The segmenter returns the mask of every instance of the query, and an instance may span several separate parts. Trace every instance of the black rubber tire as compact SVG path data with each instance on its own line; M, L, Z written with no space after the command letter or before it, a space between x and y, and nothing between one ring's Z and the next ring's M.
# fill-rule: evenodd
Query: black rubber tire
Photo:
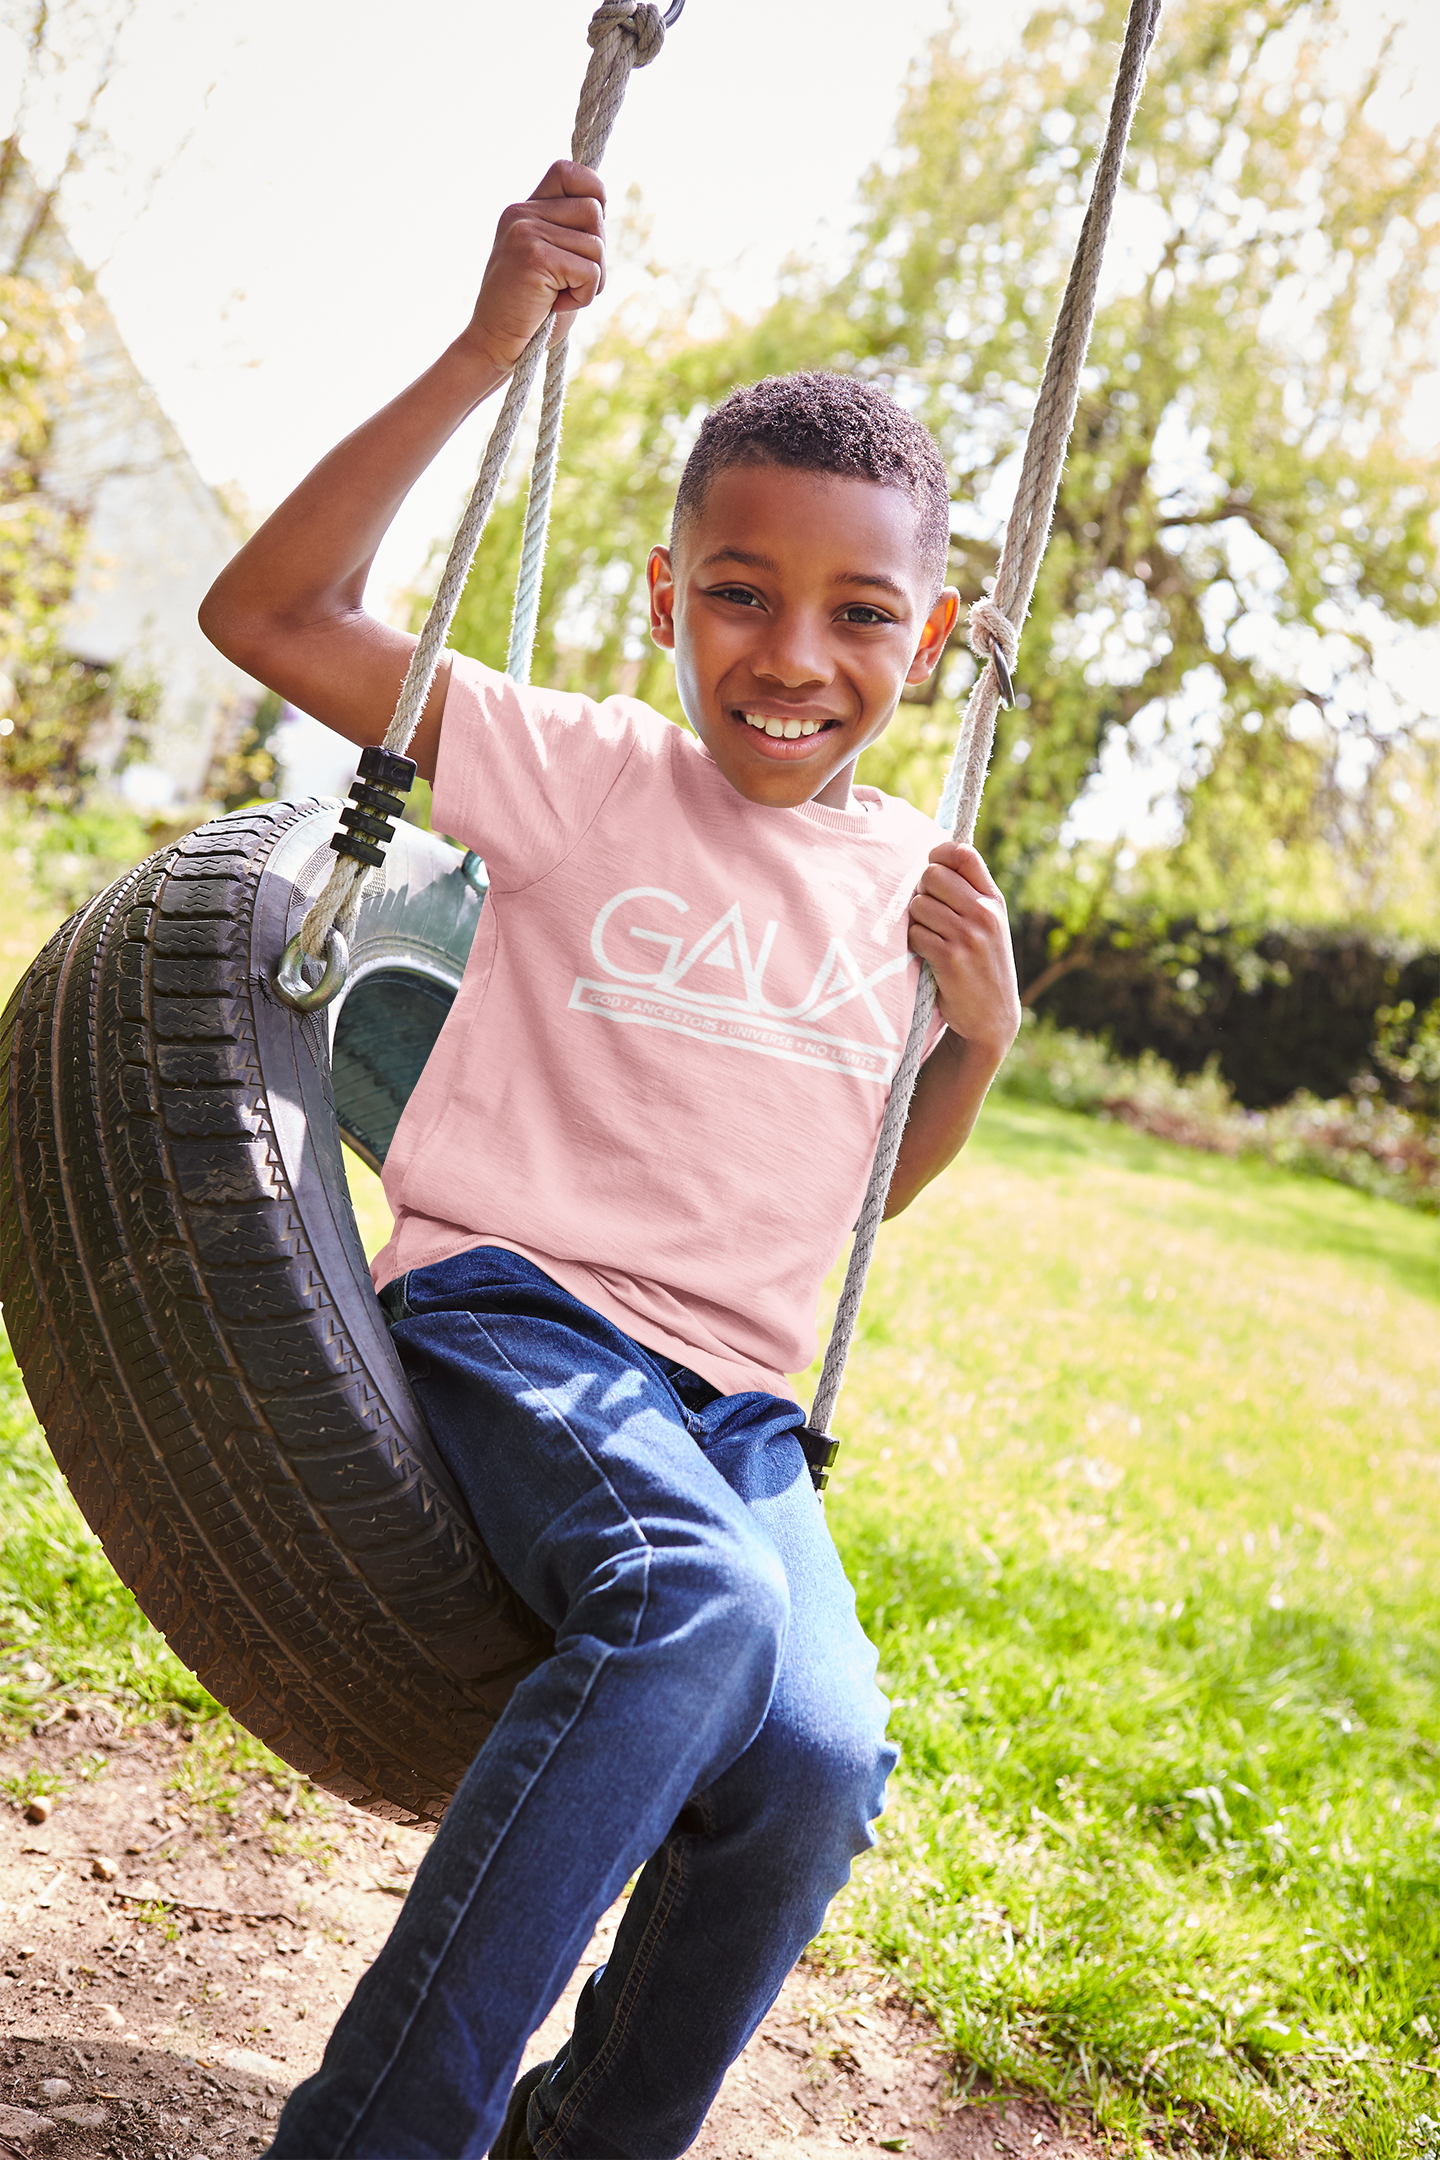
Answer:
M333 1792L394 1819L436 1820L516 1683L547 1651L545 1633L495 1571L407 1388L370 1282L344 1179L325 1014L299 1018L274 993L269 974L322 874L337 806L323 801L233 814L159 852L65 924L37 959L0 1022L0 1300L31 1402L80 1507L142 1609L214 1696L289 1763ZM432 992L437 1030L481 905L442 843L402 826L385 873L372 875L353 950L355 980Z

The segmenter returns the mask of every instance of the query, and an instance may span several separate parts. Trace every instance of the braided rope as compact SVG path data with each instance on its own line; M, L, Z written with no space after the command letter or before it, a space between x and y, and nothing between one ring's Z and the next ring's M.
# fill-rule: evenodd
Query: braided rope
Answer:
M569 325L567 321L550 347L546 367L539 431L530 480L505 673L517 682L528 683L539 609L546 542L558 458L565 389ZM591 22L589 36L595 46L599 25L623 41L632 55L623 71L608 67L592 101L586 103L592 77L588 74L572 139L572 157L578 162L597 166L624 95L630 68L647 65L661 51L665 26L655 6L635 10L622 0L608 0Z
M505 672L517 683L529 683L540 602L548 527L557 466L566 383L568 336L562 336L551 346L547 359L536 450L532 465Z
M556 320L553 312L528 343L518 361L436 593L415 648L382 748L404 754L419 722L473 560ZM633 70L655 59L664 41L661 10L649 0L603 0L587 28L591 57L581 90L572 140L572 158L595 169L600 163ZM522 681L528 679L564 390L565 339L550 349L538 455L528 503L511 648L512 662L519 644L523 651ZM349 941L358 917L364 866L340 855L327 882L305 916L300 933L302 952L315 959L323 953L332 927Z
M1148 52L1158 23L1161 0L1132 0L1105 137L1077 249L1054 329L1001 552L993 597L970 610L968 637L978 656L988 661L997 649L1012 670L1048 534L1079 395L1080 378L1093 323L1099 274ZM867 1274L903 1135L937 995L929 964L923 965L910 1030L888 1098L870 1176L809 1422L815 1432L827 1433L841 1386ZM993 663L983 667L968 701L936 818L964 845L972 840L994 739L999 687Z

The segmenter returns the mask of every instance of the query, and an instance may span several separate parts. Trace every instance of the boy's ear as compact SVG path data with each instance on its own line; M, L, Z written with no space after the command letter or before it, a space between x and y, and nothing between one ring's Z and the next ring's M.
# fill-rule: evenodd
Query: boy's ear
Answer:
M936 667L957 619L960 597L956 588L944 588L927 616L917 648L906 677L907 683L918 683L927 680Z
M654 643L663 649L673 650L675 642L674 617L675 588L671 552L664 545L652 548L647 565L650 614L650 632Z

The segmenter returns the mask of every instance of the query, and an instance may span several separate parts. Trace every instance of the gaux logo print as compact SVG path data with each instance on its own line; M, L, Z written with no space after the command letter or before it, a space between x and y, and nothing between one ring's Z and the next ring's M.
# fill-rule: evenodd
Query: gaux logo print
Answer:
M765 996L764 978L782 934L779 922L768 921L753 952L739 901L696 936L680 919L692 913L688 901L666 889L643 886L620 891L600 908L589 939L600 977L575 979L568 1008L617 1022L664 1028L722 1046L811 1065L888 1085L897 1064L902 1040L876 993L878 985L908 968L908 956L901 952L867 975L842 937L832 937L814 970L808 990L796 1005L777 1004ZM823 1024L843 1012L840 1030Z

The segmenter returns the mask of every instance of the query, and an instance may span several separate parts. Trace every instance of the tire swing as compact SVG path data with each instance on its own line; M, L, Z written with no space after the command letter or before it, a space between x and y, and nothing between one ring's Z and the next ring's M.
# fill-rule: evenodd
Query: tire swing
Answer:
M507 668L527 681L563 399L565 352L544 325L519 361L383 747L366 752L338 835L328 798L233 812L159 851L64 924L31 967L0 1021L0 1301L32 1405L83 1513L144 1612L215 1697L294 1768L346 1799L392 1819L436 1821L520 1678L548 1652L548 1637L493 1566L409 1392L372 1286L345 1184L341 1140L377 1169L458 987L485 896L483 867L412 825L389 825L413 769L404 758L541 359L550 348ZM940 817L967 840L1051 516L1094 309L1096 276L1159 0L1133 0L1105 145L1039 395L992 599L972 609L970 635L983 666L967 706ZM821 1455L911 1093L935 992L924 968L910 1038L889 1102L810 1427ZM605 0L594 18L572 156L598 165L632 68L653 59L683 0L664 17L646 0ZM309 898L333 849L334 869L317 901Z

